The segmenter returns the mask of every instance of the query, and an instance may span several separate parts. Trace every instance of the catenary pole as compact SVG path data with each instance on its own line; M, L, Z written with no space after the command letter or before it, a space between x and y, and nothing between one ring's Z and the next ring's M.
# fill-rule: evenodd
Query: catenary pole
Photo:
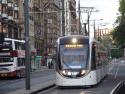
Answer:
M94 32L94 37L96 40L96 30L95 23L95 19L93 23L94 24L94 28L93 26Z
M64 4L65 0L62 0L62 36L65 36L65 11Z
M81 16L80 4L80 0L79 0L79 1L78 5L79 3L78 7L80 7L78 9L79 13L78 11L79 15L79 36L81 32L81 24L80 20L81 20L80 16Z
M24 25L25 29L25 58L26 56L25 61L25 65L26 69L25 67L26 77L26 83L25 81L26 88L25 86L26 90L30 90L30 60L29 47L29 12L28 8L29 10L28 5L28 0L24 0L24 13L25 25L24 23L25 27Z

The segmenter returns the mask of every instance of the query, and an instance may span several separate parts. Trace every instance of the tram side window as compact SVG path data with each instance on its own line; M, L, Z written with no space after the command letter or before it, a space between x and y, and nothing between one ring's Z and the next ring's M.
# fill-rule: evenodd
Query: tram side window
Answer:
M23 58L19 58L17 59L18 63L18 66L24 66L25 64L25 59Z

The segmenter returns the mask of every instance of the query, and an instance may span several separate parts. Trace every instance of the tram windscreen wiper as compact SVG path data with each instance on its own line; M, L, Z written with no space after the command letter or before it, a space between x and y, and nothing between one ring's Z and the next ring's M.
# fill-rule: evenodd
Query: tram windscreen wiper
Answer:
M68 69L73 70L68 64L63 61L62 64L64 64ZM64 68L64 67L63 66L63 68Z

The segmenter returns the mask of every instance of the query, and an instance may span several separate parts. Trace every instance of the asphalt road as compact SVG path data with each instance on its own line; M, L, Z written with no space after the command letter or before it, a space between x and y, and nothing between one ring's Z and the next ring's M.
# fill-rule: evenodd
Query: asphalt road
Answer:
M8 78L10 79L6 78L8 79L0 79L0 94L7 94L7 93L15 91L19 89L25 88L25 78L19 78L21 79L13 78ZM31 87L34 85L41 83L46 82L50 80L55 79L55 71L53 70L46 70L42 71L38 71L33 73L31 73Z
M51 88L50 90L47 90L43 92L39 93L40 94L110 94L110 93L115 86L122 80L125 80L125 63L119 62L121 61L119 61L112 63L110 66L108 76L100 83L96 86L89 88L69 88L61 89L58 87Z

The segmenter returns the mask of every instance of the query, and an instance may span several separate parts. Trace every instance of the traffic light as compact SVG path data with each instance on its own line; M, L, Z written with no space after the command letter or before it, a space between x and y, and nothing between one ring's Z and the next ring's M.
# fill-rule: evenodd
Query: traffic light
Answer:
M6 33L0 32L0 44L2 44L4 42L5 34Z

